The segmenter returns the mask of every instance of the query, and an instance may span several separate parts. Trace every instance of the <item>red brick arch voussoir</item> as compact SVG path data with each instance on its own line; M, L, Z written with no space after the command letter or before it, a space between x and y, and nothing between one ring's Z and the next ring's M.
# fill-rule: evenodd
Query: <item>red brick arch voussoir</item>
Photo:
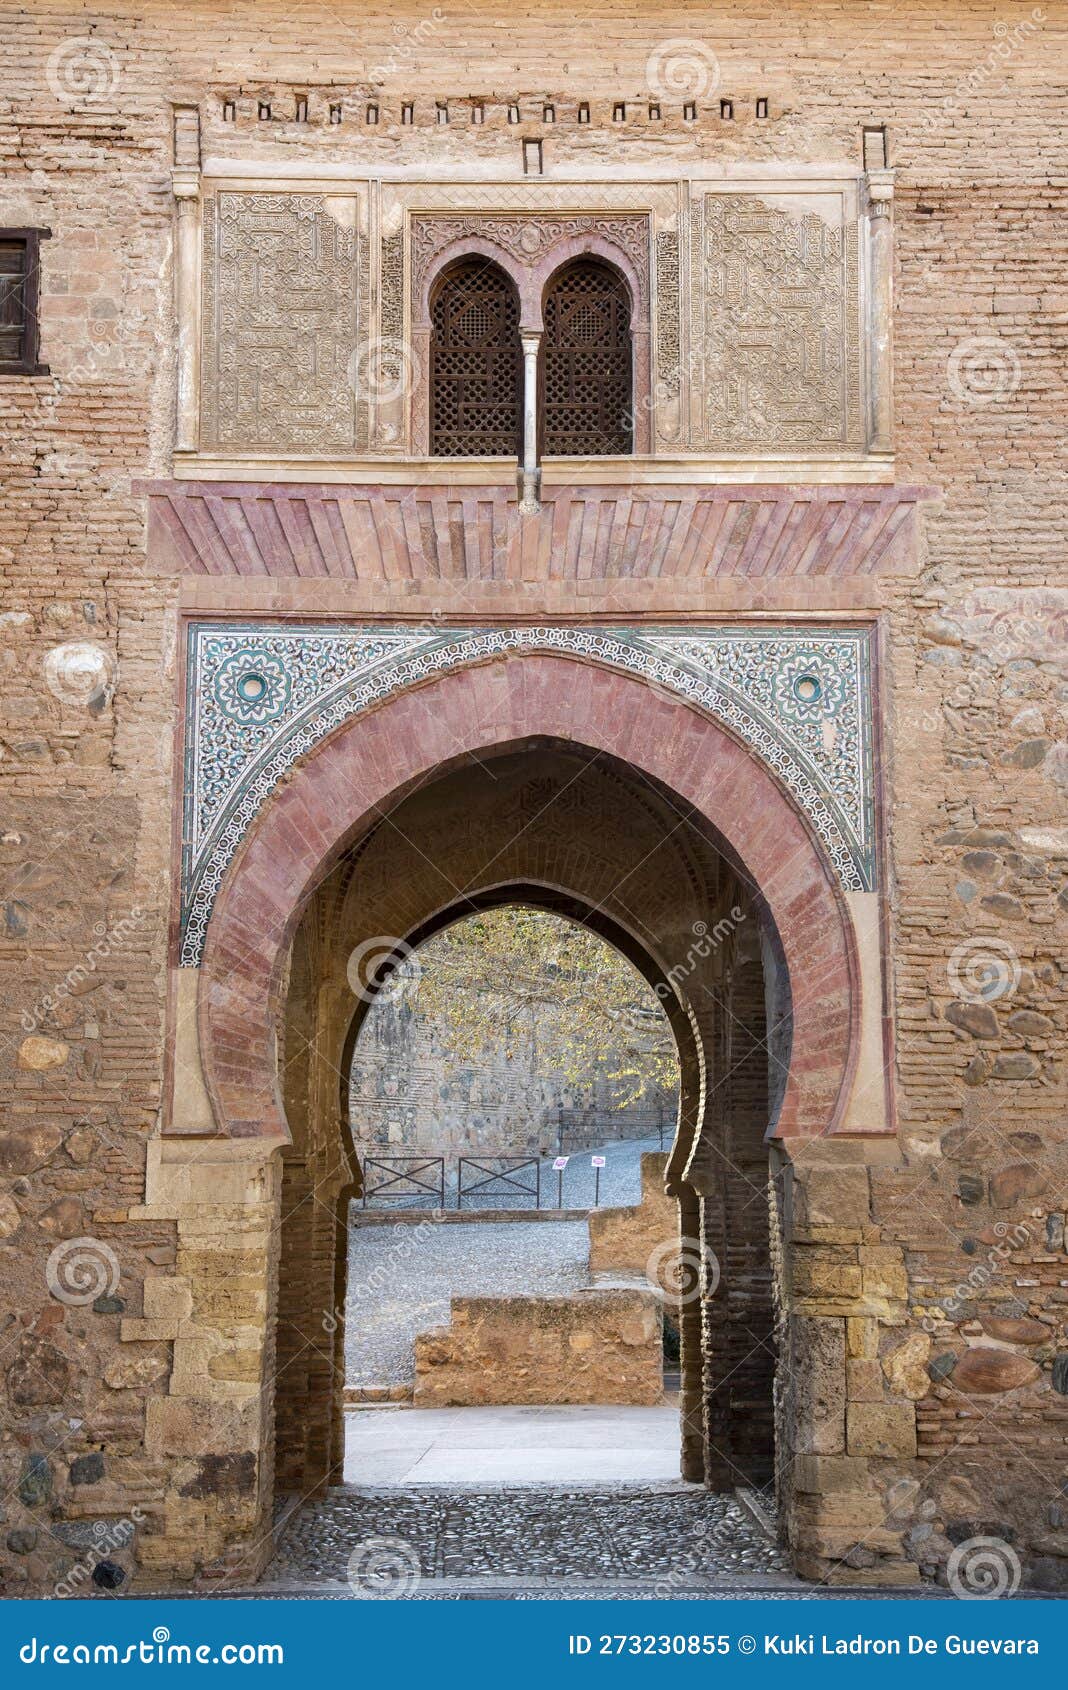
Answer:
M777 1137L832 1133L843 1114L856 1064L859 1017L858 971L851 922L833 872L802 813L762 762L715 719L621 671L570 655L529 652L457 668L393 696L344 724L306 754L256 817L224 880L209 924L199 990L199 1035L204 1072L218 1131L225 1136L289 1139L277 1076L277 1034L286 954L305 902L367 822L402 791L457 762L508 745L546 736L610 755L666 786L716 828L759 888L777 928L790 978L793 1024L790 1072L776 1128Z

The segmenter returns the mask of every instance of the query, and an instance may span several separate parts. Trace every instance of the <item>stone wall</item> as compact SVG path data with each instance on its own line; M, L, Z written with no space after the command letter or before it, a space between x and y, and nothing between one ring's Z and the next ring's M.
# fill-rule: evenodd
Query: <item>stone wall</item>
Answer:
M583 1291L568 1297L453 1298L450 1325L417 1336L415 1347L415 1406L530 1404L657 1404L663 1398L661 1301L655 1291L629 1290Z
M670 1302L677 1288L672 1284L673 1270L679 1269L678 1256L681 1246L677 1205L665 1192L665 1178L668 1157L666 1153L644 1152L641 1158L641 1199L637 1205L596 1209L588 1215L590 1245L589 1261L591 1273L627 1273L649 1275L661 1288Z

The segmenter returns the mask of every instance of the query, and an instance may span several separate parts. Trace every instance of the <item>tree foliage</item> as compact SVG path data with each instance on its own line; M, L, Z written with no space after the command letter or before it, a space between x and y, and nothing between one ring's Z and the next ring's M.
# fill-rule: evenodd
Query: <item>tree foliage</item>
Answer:
M677 1052L665 1013L652 990L627 959L596 934L581 925L529 907L513 905L463 918L411 955L398 969L393 990L402 994L419 1016L430 1018L441 1028L442 1040L458 1063L479 1061L488 1046L525 1044L534 1050L536 1067L561 1074L577 1092L589 1088L596 1071L612 1085L615 1108L624 1108L650 1091L674 1089L678 1082Z

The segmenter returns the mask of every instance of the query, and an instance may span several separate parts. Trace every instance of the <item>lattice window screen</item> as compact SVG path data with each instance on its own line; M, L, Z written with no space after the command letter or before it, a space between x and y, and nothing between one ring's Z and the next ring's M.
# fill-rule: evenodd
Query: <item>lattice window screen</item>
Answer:
M520 452L523 379L518 297L506 274L485 259L473 257L449 272L438 289L432 308L430 448L432 455L446 457L515 456Z
M622 279L607 265L595 259L580 259L564 267L552 281L545 303L541 383L542 451L549 456L588 456L626 454L633 450L631 311L630 295Z

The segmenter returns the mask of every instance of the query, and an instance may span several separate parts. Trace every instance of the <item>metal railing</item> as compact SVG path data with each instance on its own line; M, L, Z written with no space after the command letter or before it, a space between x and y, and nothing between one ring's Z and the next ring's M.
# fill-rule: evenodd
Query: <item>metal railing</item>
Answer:
M500 1207L502 1198L511 1203L518 1199L533 1197L532 1207L541 1208L541 1164L537 1158L506 1156L462 1157L458 1158L457 1191L457 1209L463 1209L464 1198L498 1199L495 1206Z
M428 1196L435 1198L434 1207L441 1209L445 1208L445 1157L366 1157L363 1162L363 1207L367 1208L369 1200L379 1202L402 1201L414 1208L416 1200ZM383 1176L375 1182L375 1174Z
M360 1197L363 1208L392 1206L414 1212L426 1210L533 1209L587 1211L600 1206L603 1196L609 1203L621 1201L616 1192L618 1181L613 1179L606 1194L601 1191L611 1157L585 1149L544 1156L527 1153L448 1157L444 1156L369 1154L361 1158L362 1186ZM663 1146L665 1129L661 1127L660 1140Z

